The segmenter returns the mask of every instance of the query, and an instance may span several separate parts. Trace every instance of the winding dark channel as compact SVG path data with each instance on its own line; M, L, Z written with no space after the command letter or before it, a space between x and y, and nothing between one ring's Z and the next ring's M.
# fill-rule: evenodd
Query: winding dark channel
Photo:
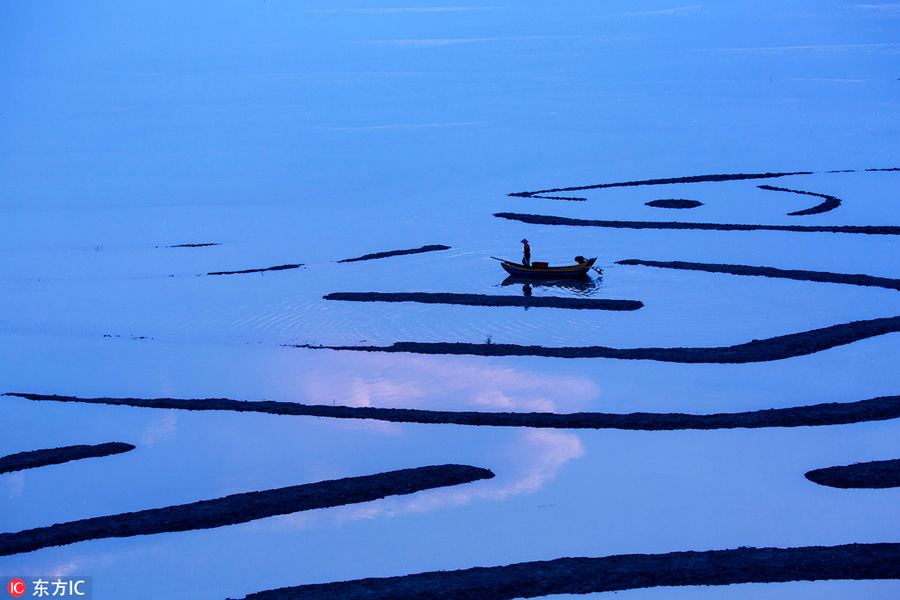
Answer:
M662 185L684 183L717 182L739 180L776 178L794 175L809 175L814 173L809 171L798 172L734 174L715 174L640 180L558 188L548 189L529 192L522 192L510 193L509 196L528 197L534 197L539 194L566 192L619 187L626 187L650 185Z
M338 261L340 263L345 263L372 260L395 256L415 254L428 252L450 250L449 246L437 244L433 245L425 245L419 248L389 251L372 253L353 258L345 259Z
M250 594L243 600L357 600L388 597L397 600L507 600L561 594L580 594L666 586L726 585L732 584L830 580L872 580L900 578L900 543L876 543L786 548L742 548L699 552L675 552L664 554L637 554L590 558L569 558L449 571L440 571L393 577L296 586Z
M323 299L362 302L410 302L430 304L442 304L476 306L509 307L546 307L572 309L586 309L620 311L636 310L644 306L640 301L628 300L596 299L555 297L439 293L401 292L392 293L370 292L338 292L325 295Z
M679 261L656 261L636 259L618 260L616 264L644 266L682 270L703 271L707 272L749 276L761 276L775 278L783 278L796 280L844 284L900 290L900 280L873 276L862 274L845 274L804 270L788 270L769 267L764 267L711 263L702 263Z
M687 209L696 208L703 205L703 203L695 200L683 199L676 199L659 199L646 202L645 205L656 208L675 209Z
M844 466L840 466L818 469L806 473L804 477L813 482L825 486L847 489L855 488L880 489L900 487L900 459L875 461Z
M305 266L301 263L299 264L288 264L262 268L247 269L243 270L210 272L206 275L221 275L244 274L257 273L271 271L276 271L296 269Z
M900 316L838 324L813 330L723 347L677 348L614 348L602 346L564 347L527 346L512 344L445 342L397 342L389 346L323 346L297 345L292 347L304 348L377 352L397 352L421 354L490 356L534 356L564 358L609 358L633 360L651 360L663 362L733 364L773 361L807 355L872 337L900 331Z
M502 212L493 214L498 217L530 224L558 225L588 227L639 229L741 231L779 231L825 233L841 233L883 235L900 235L900 226L811 226L789 225L769 225L706 223L639 221L624 221L592 220L543 215Z
M0 474L21 470L64 463L80 459L109 456L134 450L136 446L118 441L93 445L73 445L62 447L22 452L0 457Z
M832 210L841 205L841 200L833 196L812 192L797 190L766 185L760 185L758 188L771 191L777 191L823 198L824 202L812 207L802 210L788 213L789 216L801 216L824 213Z
M243 401L221 398L193 399L160 398L152 399L130 398L86 398L28 393L7 393L6 396L14 396L36 401L70 402L163 409L196 410L218 410L347 419L365 419L406 423L569 429L604 429L656 431L816 426L838 425L900 418L900 396L888 396L852 402L832 403L744 412L699 415L678 413L635 413L625 414L586 412L579 413L439 411L415 409L311 405L280 401Z
M527 197L533 198L546 199L566 201L585 201L588 199L581 197L550 196L529 194ZM509 194L512 195L523 195L521 194Z
M494 477L492 471L470 466L448 464L407 469L360 477L353 477L268 490L236 494L215 499L162 508L91 518L11 533L0 533L0 557L89 540L221 527L294 512L372 501L388 496L409 494L426 489L457 485Z

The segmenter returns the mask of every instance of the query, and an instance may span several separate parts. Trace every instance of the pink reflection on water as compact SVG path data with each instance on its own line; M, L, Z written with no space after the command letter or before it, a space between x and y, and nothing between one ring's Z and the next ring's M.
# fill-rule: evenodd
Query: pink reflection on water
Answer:
M173 438L177 434L178 419L176 411L164 411L163 414L154 417L145 429L141 438L141 446L153 446L159 442Z
M389 504L360 507L360 514L345 516L349 519L370 518L381 515L392 516L408 512L424 512L448 507L466 505L478 500L500 501L517 495L537 492L543 485L554 478L564 463L584 455L584 446L576 433L540 430L525 430L516 433L512 441L499 449L500 460L494 459L491 468L497 476L493 479L469 485L431 491L403 499L398 498Z
M556 371L538 371L521 366L511 366L511 361L473 357L366 354L308 350L297 361L277 365L285 399L307 404L496 412L573 412L584 409L601 393L596 381L560 363ZM535 493L557 476L562 466L586 453L578 433L549 430L431 425L424 426L366 420L348 420L335 424L342 430L358 429L397 439L424 462L446 460L492 469L496 478L450 488L423 491L410 496L390 497L370 503L288 515L271 520L276 528L301 528L339 525L346 522L433 511L483 501L495 502L519 495ZM387 455L384 470L389 470L392 458ZM460 446L445 446L450 438ZM434 428L424 435L421 427ZM468 435L458 436L464 429Z
M424 491L408 496L396 496L362 504L291 514L271 520L279 530L285 526L300 529L332 525L339 526L353 521L391 517L414 513L422 513L466 505L479 501L502 501L514 496L535 493L556 476L564 464L585 454L585 450L579 435L570 432L526 429L514 432L512 436L497 436L497 444L484 446L484 459L480 466L487 466L496 474L495 478L454 487Z
M279 374L286 389L285 399L308 404L409 408L437 410L520 412L570 412L582 410L601 393L599 387L592 378L562 368L558 371L542 372L511 366L508 361L471 357L368 354L310 351L297 363L279 365ZM535 493L556 476L562 466L586 453L577 433L550 430L428 425L435 433L422 436L421 425L352 420L341 423L341 428L360 429L400 439L409 444L408 451L425 462L445 459L491 469L497 477L456 487L424 491L408 496L391 497L365 504L287 515L273 520L275 528L304 528L339 525L347 522L425 512L465 505L478 501L498 502L513 496ZM446 447L448 436L463 429L470 433L459 447Z
M439 357L397 354L392 355L321 352L320 356L291 373L287 382L293 386L293 400L304 403L355 406L417 408L436 410L468 410L534 412L568 412L580 410L600 394L599 386L590 378L580 374L541 372L508 366L501 360L491 360L480 357Z

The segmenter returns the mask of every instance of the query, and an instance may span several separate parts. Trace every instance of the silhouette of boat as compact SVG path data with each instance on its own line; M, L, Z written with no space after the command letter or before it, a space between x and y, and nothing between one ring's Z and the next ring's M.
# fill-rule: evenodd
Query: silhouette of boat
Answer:
M552 267L546 262L533 262L529 265L526 265L492 257L500 261L503 269L512 276L519 277L554 279L584 277L593 266L597 258L584 259L580 260L574 265L558 266Z

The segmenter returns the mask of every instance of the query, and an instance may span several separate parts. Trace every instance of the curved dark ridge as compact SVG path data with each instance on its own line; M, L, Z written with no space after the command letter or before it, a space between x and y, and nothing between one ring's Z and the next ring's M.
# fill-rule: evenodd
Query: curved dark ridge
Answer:
M209 272L207 275L220 275L243 274L271 271L276 271L294 269L299 268L304 266L304 264L289 264L270 267L232 271Z
M867 580L900 578L900 543L877 543L787 548L748 548L699 552L675 552L664 554L637 554L590 558L562 558L546 561L526 562L503 566L432 572L402 576L296 586L250 594L243 600L334 600L358 600L372 598L450 600L505 600L561 594L578 594L666 586L711 585L829 580Z
M681 199L658 199L652 201L646 202L645 205L657 208L678 209L686 209L695 208L703 205L703 203L695 200Z
M845 323L803 332L779 336L726 347L676 348L615 348L600 346L574 347L552 347L489 343L439 342L396 342L390 346L313 346L305 345L293 346L325 349L449 355L504 356L535 356L565 358L609 358L684 363L713 363L724 364L764 362L806 355L880 335L900 331L900 316Z
M178 244L167 246L167 248L188 248L207 247L221 245L221 243L188 243L184 244Z
M612 228L645 229L684 229L734 231L755 231L759 230L805 232L846 233L877 234L884 235L900 235L900 226L811 226L789 225L763 225L673 222L591 220L541 215L500 212L493 216L533 224L601 227Z
M419 248L411 249L390 251L367 254L359 257L340 260L339 263L343 263L370 260L379 259L393 256L413 254L436 251L450 250L450 246L439 245L425 245Z
M372 501L388 496L410 494L421 490L462 484L495 477L491 471L470 466L449 464L393 471L374 475L347 478L261 491L236 494L215 499L155 509L91 518L11 533L0 533L0 557L88 540L221 527L294 512Z
M624 311L637 310L643 306L643 302L630 300L592 299L578 298L494 295L443 293L426 293L406 292L390 293L368 292L338 292L325 295L323 299L364 302L413 302L431 304L444 304L477 306L551 307L555 308Z
M527 196L533 198L547 199L569 201L585 201L588 199L581 197L570 197L556 196L534 195Z
M794 175L810 175L814 172L802 172L767 173L745 174L719 174L666 178L641 180L559 188L548 189L529 192L519 192L507 194L511 196L530 197L540 194L597 189L617 187L626 187L648 185L660 185L682 183L715 182L738 180L775 178Z
M876 461L813 470L805 474L806 478L815 483L826 486L838 488L860 488L879 489L900 487L900 459Z
M787 213L790 216L802 216L827 212L836 208L841 205L841 200L833 196L817 193L765 185L764 184L756 187L766 190L783 192L820 197L826 200L818 205L810 208L798 211Z
M793 279L795 280L834 283L883 288L888 289L900 290L900 279L895 279L872 276L861 274L846 274L801 270L787 270L768 267L758 267L742 265L699 263L679 261L652 261L635 259L619 260L616 264L647 266L661 268L701 271L738 275Z
M477 412L438 411L415 409L310 405L279 401L242 401L230 399L185 399L91 398L23 393L7 393L8 396L17 396L36 401L55 401L165 409L196 410L223 410L284 415L350 419L365 419L406 423L570 429L606 429L656 431L815 426L835 425L886 420L900 417L900 396L890 396L845 403L823 403L815 405L734 413L699 415L676 413L642 413L616 414L591 412L562 414L554 413Z
M102 457L127 452L135 449L135 445L119 442L110 442L96 445L74 445L49 449L43 449L18 453L0 457L0 474L21 470L63 463L86 458Z

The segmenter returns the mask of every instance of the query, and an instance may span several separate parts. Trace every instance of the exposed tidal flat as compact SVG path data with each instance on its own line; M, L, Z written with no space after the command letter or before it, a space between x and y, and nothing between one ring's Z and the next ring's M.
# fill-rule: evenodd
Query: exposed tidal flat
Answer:
M813 330L784 335L725 347L687 348L616 348L600 346L568 347L550 347L492 343L434 342L396 342L389 346L316 346L304 345L296 347L377 352L400 352L430 354L492 356L537 356L559 358L605 358L629 360L648 360L681 363L712 363L735 364L772 361L807 355L878 336L900 331L900 316L875 319L839 324Z
M250 594L243 600L323 600L379 598L445 600L474 600L485 598L508 600L558 594L584 594L663 586L722 585L758 582L764 583L845 579L868 580L900 578L900 544L855 544L835 547L756 548L646 555L627 555L598 558L563 558L551 561L418 574L400 577L305 585Z
M786 408L720 414L646 413L617 414L601 413L572 413L568 414L531 412L441 411L414 409L312 405L279 401L245 401L223 398L192 399L180 398L87 398L18 392L4 394L39 401L92 404L198 411L228 411L348 419L366 419L391 422L566 429L613 429L655 431L690 429L708 430L719 429L816 426L834 425L894 419L900 416L900 396L883 397L852 402L836 402Z
M394 256L402 256L411 254L415 254L451 249L447 246L436 244L432 244L413 249L394 250L371 253L358 257L338 260L337 263L349 263L362 261L382 259ZM263 273L273 271L282 271L302 268L307 265L301 263L293 263L266 267L252 268L239 270L217 271L208 272L207 275L223 275L246 274ZM200 244L181 244L169 247L203 247L219 245L220 244L202 243Z
M210 500L203 500L188 504L92 518L10 533L0 533L0 556L29 552L45 548L110 537L125 537L220 527L289 513L370 501L397 494L409 494L426 489L462 484L495 476L489 470L461 465L440 465L294 486L278 489L248 492Z
M882 461L874 461L844 466L830 467L814 470L805 474L806 478L821 485L839 488L863 488L876 489L900 487L900 459Z
M127 452L134 449L135 445L119 442L110 442L105 444L87 445L76 445L57 448L35 450L27 451L0 457L0 474L68 462L74 460L107 456Z
M269 271L279 271L296 269L301 268L304 264L286 264L282 265L278 265L269 267L254 268L230 271L216 271L207 273L207 275L227 275L240 274L261 273Z
M343 259L337 262L345 263L373 260L395 256L400 256L446 250L451 248L441 244L429 244L418 248L386 251L370 253L354 258Z
M514 192L509 195L527 198L552 193L595 190L624 187L649 186L656 186L680 184L735 181L776 178L800 175L811 175L812 171L796 171L792 172L739 173L704 174L612 182L565 187L560 187L540 190L532 192Z
M700 201L685 199L657 199L644 203L648 206L657 208L676 209L687 209L696 208L703 205Z
M888 225L881 226L865 225L783 225L719 223L644 221L620 221L596 219L585 219L544 215L504 212L493 215L497 217L531 224L631 229L683 230L728 231L778 231L800 233L833 233L883 235L900 235L900 226Z
M631 300L596 299L567 298L563 297L505 296L474 294L396 292L392 293L378 292L335 292L323 296L327 300L363 302L414 302L428 304L451 304L471 306L512 306L528 308L535 307L624 311L637 310L643 306L642 302Z
M16 469L0 473L0 538L23 550L0 557L0 575L90 575L105 597L135 600L259 597L490 598L619 593L637 599L893 600L900 595L895 481L900 407L895 365L900 317L897 190L896 12L886 5L785 2L757 6L591 3L436 6L349 4L322 8L276 0L246 5L100 2L75 6L5 3L0 110L0 252L0 356L0 456ZM508 279L491 256L519 260L522 239L530 239L534 259L554 264L594 255L602 271L579 283ZM93 457L113 439L135 449Z
M877 287L900 290L900 279L878 277L862 274L847 274L805 270L791 270L757 266L696 263L681 261L651 261L636 259L617 260L617 264L645 266L663 268L700 271L738 275L792 279L800 281L808 281Z
M766 185L759 185L759 189L797 194L816 197L824 199L821 203L806 209L787 213L791 216L803 216L824 213L838 208L841 204L841 200L835 196L813 192L778 187Z

